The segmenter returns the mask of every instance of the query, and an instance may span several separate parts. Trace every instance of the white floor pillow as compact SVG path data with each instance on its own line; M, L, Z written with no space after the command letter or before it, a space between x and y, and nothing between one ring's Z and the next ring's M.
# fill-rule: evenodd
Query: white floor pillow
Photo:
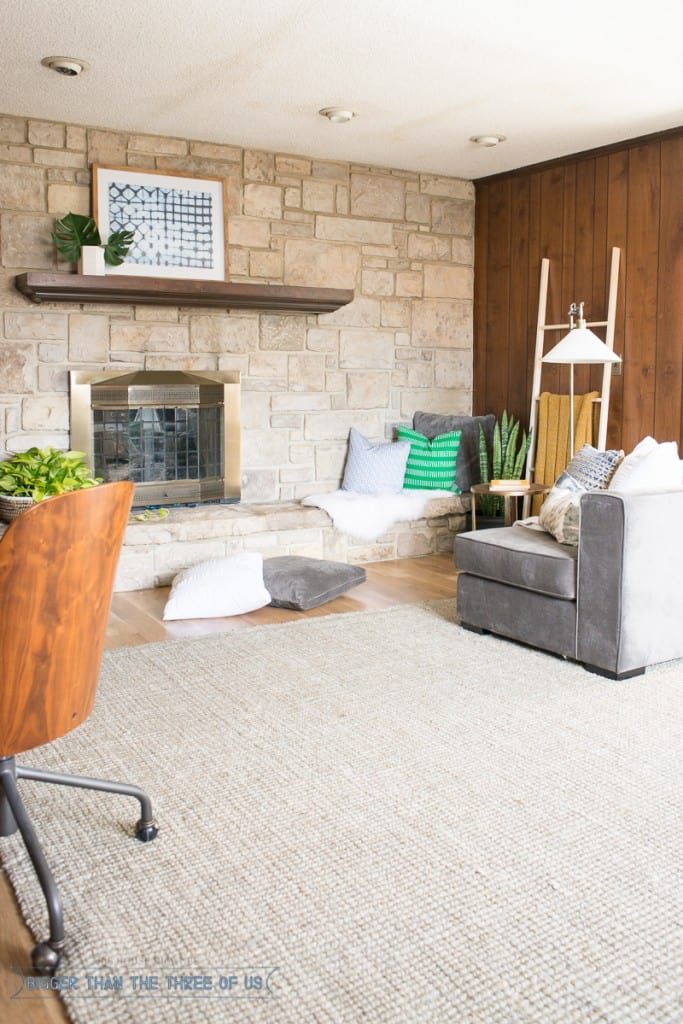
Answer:
M243 552L221 559L213 559L181 571L175 578L163 614L163 620L194 619L232 616L246 613L268 605L272 599L263 582L263 556L258 552Z

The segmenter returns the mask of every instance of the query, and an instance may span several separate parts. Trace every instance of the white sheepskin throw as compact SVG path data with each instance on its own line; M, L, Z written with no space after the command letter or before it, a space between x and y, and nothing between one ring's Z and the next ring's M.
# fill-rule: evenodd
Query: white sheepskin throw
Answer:
M389 530L397 521L411 521L421 518L429 501L435 497L452 496L452 492L429 490L405 490L395 494L366 495L344 490L338 490L333 492L310 496L303 499L302 504L321 508L326 511L339 531L350 536L364 540L374 540Z

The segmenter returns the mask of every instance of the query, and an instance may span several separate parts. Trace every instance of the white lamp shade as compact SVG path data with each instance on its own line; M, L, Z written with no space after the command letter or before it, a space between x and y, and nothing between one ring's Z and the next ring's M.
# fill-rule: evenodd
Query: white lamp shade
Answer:
M621 362L621 358L616 354L599 338L589 329L585 327L575 327L542 358L542 362L560 364L597 364L616 363Z

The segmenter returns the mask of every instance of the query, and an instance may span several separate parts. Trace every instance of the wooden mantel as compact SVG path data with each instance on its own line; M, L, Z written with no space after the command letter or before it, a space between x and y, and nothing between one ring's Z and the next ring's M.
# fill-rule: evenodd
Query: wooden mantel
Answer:
M352 301L354 294L353 289L339 289L273 285L119 275L89 276L67 273L29 272L16 276L15 287L34 302L57 301L84 303L145 304L171 306L315 313L332 312Z

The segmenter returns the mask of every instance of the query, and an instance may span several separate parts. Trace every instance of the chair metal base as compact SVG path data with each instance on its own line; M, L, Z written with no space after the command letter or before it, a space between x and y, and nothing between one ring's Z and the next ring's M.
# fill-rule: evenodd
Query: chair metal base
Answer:
M14 757L0 758L0 836L9 836L19 830L37 875L46 900L49 918L50 936L47 942L37 943L32 953L33 968L39 974L53 974L58 967L64 945L63 911L59 892L18 789L16 780L23 779L105 792L134 797L140 802L141 816L136 825L135 838L142 842L152 841L159 832L153 817L151 802L146 793L138 787L127 784L18 766Z

